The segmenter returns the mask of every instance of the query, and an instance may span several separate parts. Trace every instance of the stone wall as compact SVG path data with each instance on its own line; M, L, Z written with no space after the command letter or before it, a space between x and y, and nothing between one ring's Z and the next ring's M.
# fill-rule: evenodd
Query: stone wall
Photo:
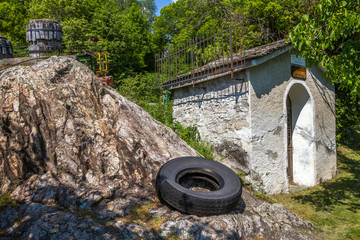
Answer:
M250 137L249 94L249 83L244 72L234 74L234 79L230 79L230 75L199 84L174 90L174 97L173 114L174 120L179 122L185 126L191 126L196 125L201 135L202 139L213 145L219 154L218 159L224 158L230 159L232 163L236 167L248 173L248 152L250 148Z

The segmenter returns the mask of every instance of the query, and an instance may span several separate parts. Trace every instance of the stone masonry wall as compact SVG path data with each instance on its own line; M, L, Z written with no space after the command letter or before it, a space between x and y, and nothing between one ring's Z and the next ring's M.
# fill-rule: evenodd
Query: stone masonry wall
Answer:
M317 184L334 176L336 172L336 147L335 96L333 86L322 77L322 73L317 66L307 70L306 80L295 79L291 78L291 68L290 53L287 52L250 69L236 74L233 80L228 76L216 79L192 86L185 87L174 90L173 118L185 126L196 125L201 135L202 139L214 145L220 159L224 158L231 165L249 174L246 180L251 183L255 189L270 193L288 192L289 188L288 170L286 98L290 89L296 92L300 89L306 94L298 93L303 96L310 96L307 109L301 120L308 122L311 130L309 134L300 125L294 128L306 138L305 142L297 141L297 147L302 151L302 155L296 156L298 165L294 171L305 177L309 178L310 185ZM311 166L311 173L307 174L307 166ZM306 160L306 164L302 163L302 157ZM300 88L293 88L294 84ZM299 166L303 168L300 172Z
M243 171L248 172L248 153L250 148L249 141L250 132L249 129L250 124L249 107L249 84L244 73L234 74L234 79L231 79L230 75L195 85L174 90L174 97L173 114L174 120L179 122L185 126L191 126L196 125L202 139L212 144L219 155L218 159L225 158L230 161L233 165Z

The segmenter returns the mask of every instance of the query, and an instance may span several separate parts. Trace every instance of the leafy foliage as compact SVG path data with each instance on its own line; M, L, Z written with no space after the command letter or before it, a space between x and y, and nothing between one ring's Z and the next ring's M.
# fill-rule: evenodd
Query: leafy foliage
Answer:
M138 74L131 77L124 78L117 81L119 86L117 89L121 94L125 96L132 101L139 103L143 102L152 103L158 103L160 100L161 90L157 88L157 84L155 74L146 73L144 74Z
M121 94L125 96L130 100L136 103L149 113L152 117L173 129L178 135L181 138L193 148L206 158L213 158L212 149L209 144L202 141L199 133L195 126L184 127L178 122L173 122L172 111L172 102L170 99L165 105L164 102L165 98L171 99L171 94L167 92L162 93L161 89L158 89L154 74L142 74L127 78L122 79L119 85L118 90Z
M190 0L179 0L161 9L161 15L156 17L153 25L154 31L154 43L158 51L166 49L169 42L178 44L186 40L191 39L200 34L213 34L223 28L230 27L236 15L243 20L243 46L247 48L256 46L285 38L291 28L297 24L303 14L312 12L317 0L299 1L294 1L286 0L282 1L266 0L242 0L238 1L220 0L210 0L206 1Z
M337 94L336 104L337 108L336 114L337 124L336 122L337 130L337 139L343 142L347 142L349 145L349 141L351 138L351 133L356 130L360 127L359 122L360 124L360 97L356 96L349 97L351 96L350 90L344 89L340 89L337 86L336 90Z
M213 159L212 149L210 145L202 141L201 142L200 134L197 130L195 126L186 127L186 128L182 126L179 122L175 122L170 125L170 126L178 135L181 139L183 139L186 143L199 152L202 156L206 158Z
M64 45L67 49L93 52L106 52L109 60L109 72L117 78L125 76L130 76L136 73L141 73L147 70L152 70L154 65L153 60L151 33L151 23L153 20L156 8L154 0L118 0L110 1L88 0L8 0L0 2L0 34L10 39L14 45L22 45L26 44L25 33L29 19L49 19L57 21L61 23L63 27ZM89 40L91 36L96 36L101 40L97 42L93 42Z
M342 1L328 0L322 0L318 5L313 15L303 15L301 22L293 29L289 36L295 48L302 56L306 57L308 66L320 63L326 70L326 75L337 88L338 97L337 104L337 111L339 138L343 131L358 124L360 119L359 107L360 101L360 0L346 0Z
M339 1L331 0L323 0L317 7L313 18L310 18L309 15L303 15L301 22L294 28L290 35L290 38L295 47L302 55L306 57L309 66L314 63L320 63L325 67L327 76L335 83L339 84L339 87L349 90L351 95L360 95L360 60L359 56L360 50L360 0Z
M10 0L6 1L0 1L0 35L7 37L11 41L13 45L22 45L26 44L25 39L26 33L26 29L25 27L29 20L29 14L27 10L29 5L29 1L15 0Z

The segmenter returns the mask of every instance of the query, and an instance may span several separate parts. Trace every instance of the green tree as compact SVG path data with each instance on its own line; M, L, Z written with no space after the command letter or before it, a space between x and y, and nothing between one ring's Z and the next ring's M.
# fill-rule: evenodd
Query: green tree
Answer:
M96 11L97 7L101 5L101 1L97 0L32 0L30 6L29 11L31 17L36 19L41 18L49 19L61 22L65 20L74 19L84 19L88 21L92 19L93 15Z
M306 57L308 64L321 63L326 70L327 77L335 84L339 84L339 89L346 89L353 97L360 94L360 4L359 0L336 1L334 0L322 0L316 9L316 11L311 17L308 15L303 15L301 22L293 29L289 36L292 43L302 56Z
M191 39L200 34L213 34L223 28L227 28L234 24L232 22L236 15L241 17L243 24L243 39L244 47L248 48L286 38L288 33L300 20L302 15L312 13L318 0L292 1L294 0L241 0L237 1L225 0L179 0L163 8L162 7L160 16L156 17L153 26L154 31L153 38L158 51L164 50L170 41L176 44L187 39Z
M155 9L154 0L129 0L123 1L119 0L111 1L87 0L33 0L29 11L34 18L45 18L55 20L61 23L63 27L64 44L68 47L95 52L106 52L109 60L109 67L110 73L118 79L146 70L148 66L153 64L154 58L149 57L151 54L151 33L150 28L151 22ZM90 36L96 36L101 40L96 43L89 41ZM114 82L119 83L119 81Z
M122 30L118 33L121 37L122 41L126 43L126 50L125 48L122 61L123 68L129 69L133 69L138 71L146 67L145 57L150 51L151 45L150 38L151 34L150 29L150 25L146 18L142 13L140 9L134 3L130 8L128 13L123 16L123 21Z
M308 65L317 64L321 64L326 70L325 76L336 86L337 92L337 123L338 137L342 137L347 129L358 126L360 119L360 56L360 0L346 0L342 1L328 0L322 0L317 7L314 15L303 15L301 22L293 29L289 36L295 48L302 56L306 57Z
M121 12L129 9L134 4L136 4L141 10L142 13L150 23L154 20L156 9L156 5L154 1L155 0L115 0L115 4L116 4L118 8Z
M22 45L26 44L26 24L28 24L29 18L27 9L29 4L29 2L25 0L7 0L5 1L0 1L0 35L7 37L11 41L13 45Z

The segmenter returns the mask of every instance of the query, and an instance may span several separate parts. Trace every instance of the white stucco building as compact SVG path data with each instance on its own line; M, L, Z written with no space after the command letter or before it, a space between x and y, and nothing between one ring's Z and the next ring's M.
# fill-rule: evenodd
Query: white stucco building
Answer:
M323 76L323 71L317 65L306 69L305 60L299 57L291 50L291 46L284 41L280 41L252 49L246 51L244 56L245 62L243 67L232 73L228 72L204 78L194 82L183 82L169 87L173 92L173 118L185 126L196 126L201 135L202 139L212 144L218 154L218 158L228 162L234 167L248 174L246 178L257 189L269 193L288 192L290 184L313 186L331 178L336 174L336 135L335 98L334 87Z

